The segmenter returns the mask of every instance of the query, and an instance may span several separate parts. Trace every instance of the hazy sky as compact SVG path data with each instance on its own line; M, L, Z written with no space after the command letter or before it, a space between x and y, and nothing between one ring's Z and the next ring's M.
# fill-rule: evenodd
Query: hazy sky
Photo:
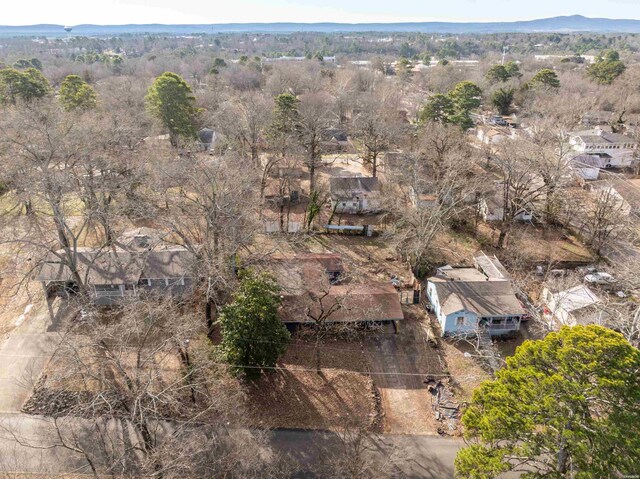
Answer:
M242 22L380 22L441 20L446 21L480 21L529 19L563 15L578 14L595 17L640 19L640 0L56 0L5 0L0 17L0 25L26 25L44 23L75 25L83 23L106 24L149 23L217 23Z

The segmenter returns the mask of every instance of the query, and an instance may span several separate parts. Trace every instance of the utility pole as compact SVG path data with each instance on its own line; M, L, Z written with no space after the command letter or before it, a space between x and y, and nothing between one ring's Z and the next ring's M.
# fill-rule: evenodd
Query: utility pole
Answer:
M503 46L503 50L502 57L501 65L503 65L504 66L506 54L508 47L509 46Z

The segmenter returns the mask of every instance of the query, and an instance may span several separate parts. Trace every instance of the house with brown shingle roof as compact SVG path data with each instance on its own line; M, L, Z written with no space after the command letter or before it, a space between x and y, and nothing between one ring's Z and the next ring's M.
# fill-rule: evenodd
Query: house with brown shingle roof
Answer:
M284 323L291 326L304 324L361 323L394 322L404 319L398 292L392 284L380 282L351 283L340 256L332 253L308 253L287 256L272 256L260 268L271 273L281 288L282 302L279 315Z

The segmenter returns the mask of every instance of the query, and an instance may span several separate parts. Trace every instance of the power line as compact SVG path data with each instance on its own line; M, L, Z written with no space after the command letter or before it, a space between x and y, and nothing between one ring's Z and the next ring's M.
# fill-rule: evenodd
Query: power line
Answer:
M374 376L413 376L424 377L428 376L447 377L452 376L448 373L432 373L426 372L418 373L396 372L357 371L333 368L320 368L320 370L326 370L331 369L338 371L342 374L354 374ZM291 372L294 371L319 373L317 368L293 368L277 366L256 366L232 364L219 362L215 362L212 364L223 365L236 368L249 369L274 370Z
M320 348L324 350L328 349L331 350L349 352L358 352L363 354L367 353L374 354L379 356L392 357L420 358L424 357L420 354L401 354L378 352L375 353L368 351L364 348L359 349L351 348L343 348L327 346L323 343ZM284 341L276 341L253 339L248 338L246 339L242 338L238 340L247 343L260 343L275 344L297 346L311 348L315 348L317 347L313 344L295 341L288 342Z

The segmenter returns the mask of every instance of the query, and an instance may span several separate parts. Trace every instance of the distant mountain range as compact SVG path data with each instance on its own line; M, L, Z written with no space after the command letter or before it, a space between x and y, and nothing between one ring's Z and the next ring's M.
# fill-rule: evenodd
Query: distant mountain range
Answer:
M640 20L622 19L589 18L578 15L524 21L506 22L478 22L466 23L444 22L371 23L247 23L174 25L166 24L95 25L87 24L74 26L71 32L67 33L62 25L45 24L26 26L0 26L0 37L19 36L35 36L58 37L69 35L78 36L105 36L127 34L160 34L183 35L209 33L272 33L317 32L324 33L403 32L446 33L458 34L469 33L516 33L555 32L559 33L578 32L611 33L640 33Z

